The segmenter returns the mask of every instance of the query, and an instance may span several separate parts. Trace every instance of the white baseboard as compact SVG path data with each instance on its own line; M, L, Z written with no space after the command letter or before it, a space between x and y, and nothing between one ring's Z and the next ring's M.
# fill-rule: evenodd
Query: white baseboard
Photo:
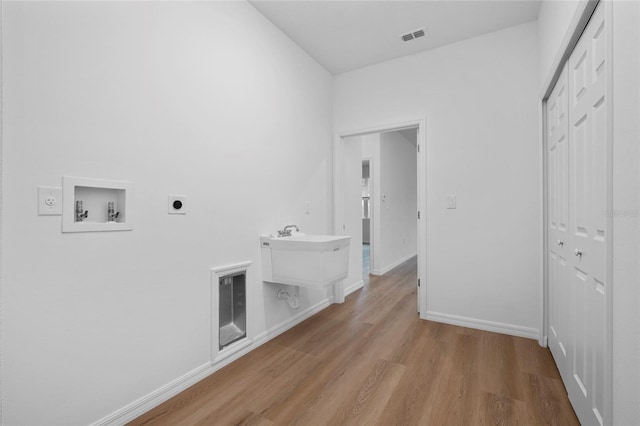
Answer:
M344 293L345 297L356 291L364 287L364 282L365 281L361 280L349 286L344 289Z
M254 340L254 345L251 349L261 345L283 333L305 320L331 305L331 300L328 298L310 307L287 320L258 335Z
M494 332L521 337L529 338L539 340L539 330L534 328L519 326L511 324L490 321L442 313L427 311L426 316L427 320L476 329Z
M214 359L212 360L211 364L216 366L220 365L220 368L226 365L230 362L224 362L229 358L236 359L251 350L253 344L255 340L248 337L247 337L233 343L226 347L222 350L218 352Z
M418 253L414 252L404 257L399 259L383 268L377 268L371 271L371 274L376 275L383 275L410 259L416 256L417 254Z
M206 363L187 373L175 380L156 390L115 412L93 423L92 426L123 425L131 421L157 406L213 373L215 369L210 363Z
M92 426L112 426L125 424L133 420L183 391L237 359L314 315L331 304L331 299L325 299L283 322L260 334L239 347L237 351L219 358L212 363L207 363L202 365L143 397L93 423Z

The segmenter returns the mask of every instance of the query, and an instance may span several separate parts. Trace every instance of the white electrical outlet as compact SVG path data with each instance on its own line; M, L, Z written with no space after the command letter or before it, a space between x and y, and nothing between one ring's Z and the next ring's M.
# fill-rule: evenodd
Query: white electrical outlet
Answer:
M62 215L62 189L55 187L38 187L38 215Z

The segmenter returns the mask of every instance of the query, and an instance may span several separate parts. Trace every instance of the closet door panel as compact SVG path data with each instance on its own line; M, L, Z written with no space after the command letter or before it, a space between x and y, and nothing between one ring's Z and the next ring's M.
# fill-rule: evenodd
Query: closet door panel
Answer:
M568 145L568 84L567 71L565 67L549 98L547 105L548 116L547 153L548 188L548 226L549 250L548 254L549 290L549 345L561 375L566 376L569 370L568 356L570 348L568 346L569 291L567 259L568 241Z
M606 284L605 274L606 244L606 187L607 105L606 80L607 64L605 60L606 32L603 9L600 4L596 10L569 60L569 155L570 159L569 212L570 245L573 253L569 262L571 272L570 331L573 353L570 359L570 379L566 385L576 413L583 424L602 424L604 377L603 363L604 359L605 306Z

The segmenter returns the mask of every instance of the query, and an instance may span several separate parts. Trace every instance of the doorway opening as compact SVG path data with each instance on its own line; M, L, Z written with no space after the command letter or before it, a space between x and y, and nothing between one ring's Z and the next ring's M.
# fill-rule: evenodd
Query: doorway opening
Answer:
M426 210L426 176L425 172L426 158L424 146L425 120L417 120L413 122L337 134L334 145L334 232L339 235L351 235L350 271L349 276L341 285L336 286L336 301L341 302L345 296L365 286L371 276L387 274L398 266L417 256L417 309L423 319L426 315L426 296L424 275L426 270L426 230L424 214Z

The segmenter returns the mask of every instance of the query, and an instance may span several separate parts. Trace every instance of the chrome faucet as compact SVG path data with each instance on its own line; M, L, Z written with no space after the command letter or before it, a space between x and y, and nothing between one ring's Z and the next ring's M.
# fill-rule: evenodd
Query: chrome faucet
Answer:
M83 206L83 202L81 201L76 201L76 213L75 211L76 222L82 222L83 220L84 219L88 217L88 211L84 211Z
M281 237L291 236L292 230L293 229L295 229L296 232L299 232L299 227L296 225L286 225L283 230L279 230L278 232L278 236Z
M115 212L114 203L115 202L108 202L108 221L111 222L116 222L120 212Z

